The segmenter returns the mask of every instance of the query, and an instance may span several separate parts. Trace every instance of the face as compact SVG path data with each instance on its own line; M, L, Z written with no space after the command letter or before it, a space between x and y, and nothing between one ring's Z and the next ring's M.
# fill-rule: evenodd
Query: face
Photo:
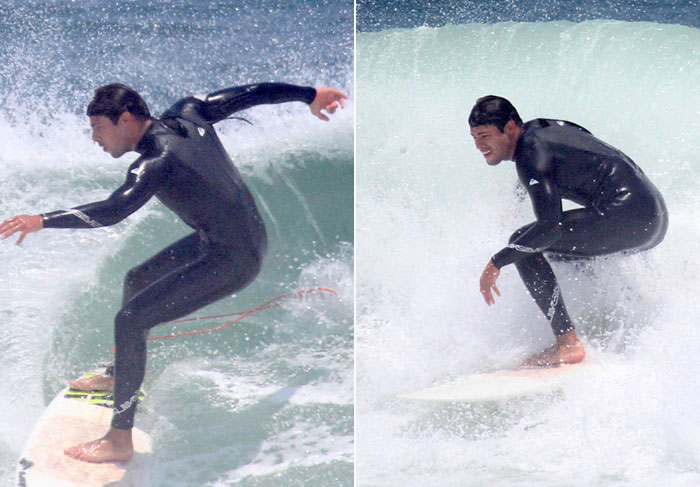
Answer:
M126 128L126 124L123 119L124 113L116 125L107 116L90 116L90 123L92 130L92 140L100 145L104 151L116 158L131 150L131 146Z
M484 125L473 127L470 131L475 143L476 147L482 154L488 164L494 166L505 160L511 160L514 149L513 137L509 133L509 124L515 124L510 120L502 133L495 125Z

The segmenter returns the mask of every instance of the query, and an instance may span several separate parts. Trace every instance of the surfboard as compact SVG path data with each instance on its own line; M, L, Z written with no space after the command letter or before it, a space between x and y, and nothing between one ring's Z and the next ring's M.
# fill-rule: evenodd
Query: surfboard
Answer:
M147 485L146 456L151 452L151 437L139 428L133 428L133 438L135 450L134 457L127 463L111 463L95 464L75 460L64 454L64 449L82 443L102 437L108 430L111 422L113 401L111 392L99 391L85 392L64 388L50 403L40 417L24 448L17 467L16 486L21 487L139 487Z
M419 401L454 402L479 403L495 401L505 401L514 398L554 392L570 382L595 373L600 368L596 363L584 361L578 364L546 368L523 368L511 370L500 370L489 373L481 373L468 375L449 382L414 392L398 395L397 399Z

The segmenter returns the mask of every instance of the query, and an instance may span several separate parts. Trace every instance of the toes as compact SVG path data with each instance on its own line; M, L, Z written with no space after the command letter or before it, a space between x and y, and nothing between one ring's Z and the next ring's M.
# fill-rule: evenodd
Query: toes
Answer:
M74 459L78 459L78 452L75 451L75 447L73 447L64 450L64 454Z

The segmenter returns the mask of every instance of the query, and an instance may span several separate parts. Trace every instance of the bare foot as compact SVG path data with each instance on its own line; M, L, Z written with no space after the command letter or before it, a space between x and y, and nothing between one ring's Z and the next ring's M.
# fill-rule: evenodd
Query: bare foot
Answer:
M69 381L69 386L71 389L88 392L93 391L114 391L114 377L101 374L97 374L89 377Z
M66 455L77 460L93 463L118 462L127 462L132 458L134 451L131 430L120 430L112 428L103 438L75 446L64 450Z
M574 330L558 337L556 343L542 352L530 358L523 363L521 367L554 367L564 364L573 364L581 362L585 356L585 352L583 344Z

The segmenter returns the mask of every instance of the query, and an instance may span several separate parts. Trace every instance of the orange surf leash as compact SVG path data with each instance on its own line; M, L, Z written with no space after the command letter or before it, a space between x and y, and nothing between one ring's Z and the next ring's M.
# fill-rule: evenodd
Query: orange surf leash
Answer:
M191 318L173 321L164 324L177 324L195 321L223 318L237 316L235 319L215 327L195 331L159 336L149 337L148 341L160 340L172 338L183 337L206 334L221 330L241 321L252 314L275 307L280 306L282 300L292 297L302 297L316 292L327 293L338 296L337 292L331 289L323 287L318 287L284 294L279 296L256 307L246 311L217 315Z

